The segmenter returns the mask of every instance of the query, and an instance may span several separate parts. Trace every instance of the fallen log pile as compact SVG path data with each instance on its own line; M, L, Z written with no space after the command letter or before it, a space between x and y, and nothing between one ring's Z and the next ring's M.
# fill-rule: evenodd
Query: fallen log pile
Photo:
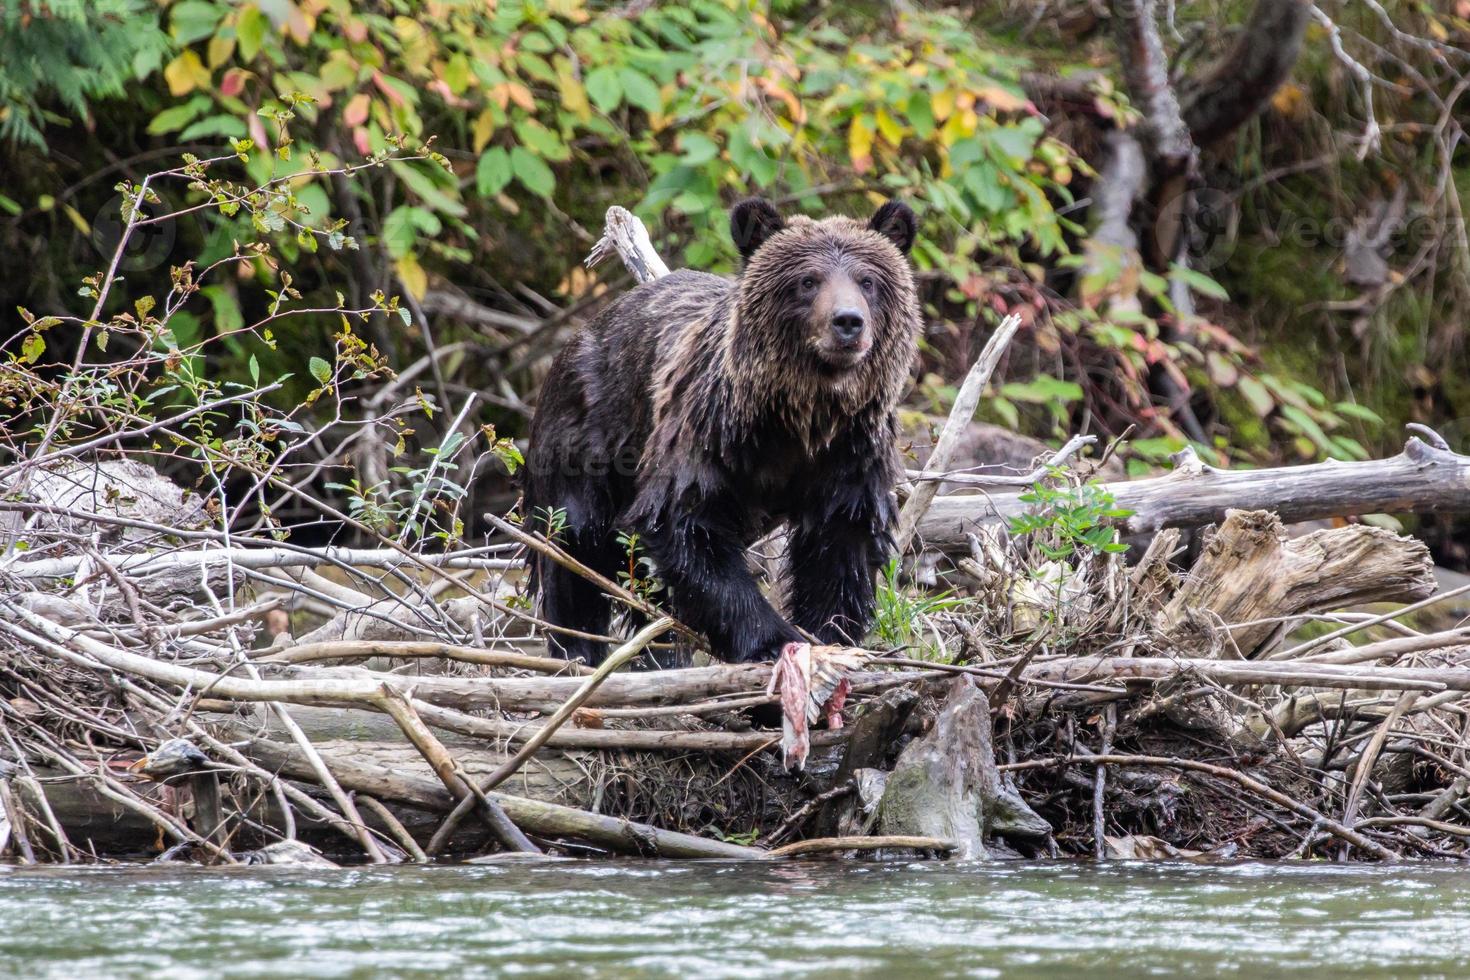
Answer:
M770 664L662 667L700 644L643 592L597 577L597 586L646 620L598 670L545 657L544 624L525 599L524 549L575 565L555 544L490 515L496 533L478 546L433 552L431 535L393 535L318 501L313 510L372 547L308 548L264 522L249 526L219 479L209 507L144 464L161 423L126 426L65 446L43 445L0 471L0 859L65 862L145 857L209 862L424 861L497 852L772 860L826 853L925 853L977 859L1008 855L1466 857L1470 837L1470 629L1449 608L1470 586L1438 590L1427 548L1410 537L1351 522L1291 537L1281 519L1470 508L1470 461L1427 432L1391 461L1216 472L1185 453L1176 475L1099 486L1069 470L1089 441L1077 438L1023 477L1031 492L988 474L984 493L945 468L1007 334L1000 332L964 385L960 409L906 492L901 531L913 551L941 551L934 590L886 579L871 650L804 651L802 663L839 667L852 692L810 735L809 753L792 752ZM636 227L613 221L610 242L639 277L666 272ZM302 502L295 483L240 462L241 480ZM1178 527L1206 527L1201 545L1186 552Z
M1463 589L1437 593L1427 551L1415 540L1359 524L1290 537L1271 513L1229 511L1186 572L1175 565L1179 533L1162 531L1134 565L1103 551L1058 561L1054 533L970 535L971 554L946 574L955 602L920 616L913 649L865 652L841 731L815 730L806 771L783 770L769 664L656 670L646 652L672 635L665 619L626 639L602 671L543 657L536 627L512 601L520 571L508 552L473 567L470 554L396 564L370 549L306 558L277 544L118 541L111 551L62 556L82 509L68 507L52 526L36 507L24 531L30 544L0 570L0 798L5 846L27 861L169 854L216 862L301 856L272 844L302 840L340 860L425 860L493 849L762 859L817 851L910 848L977 858L1008 853L1332 854L1334 844L1359 857L1461 854L1470 831L1470 771L1465 734L1470 692L1470 629L1424 630L1421 617ZM435 589L436 575L455 564L511 615L482 603L477 633L436 607L465 601ZM290 632L317 637L313 608L361 639L291 641ZM1371 603L1409 603L1398 615L1340 612ZM266 625L288 608L297 626L270 636ZM641 658L644 670L611 669Z

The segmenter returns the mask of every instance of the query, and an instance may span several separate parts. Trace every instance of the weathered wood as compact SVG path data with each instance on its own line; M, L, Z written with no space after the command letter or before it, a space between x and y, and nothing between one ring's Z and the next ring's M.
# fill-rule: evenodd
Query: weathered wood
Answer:
M544 839L572 838L622 853L685 858L760 859L764 854L757 849L660 829L649 825L495 791L491 795L517 826ZM457 802L435 778L409 774L360 760L355 748L339 755L328 746L319 746L341 785L354 791L440 813L447 812ZM311 770L303 755L290 746L267 740L256 740L242 750L260 765L290 778L311 779Z
M409 557L391 549L328 547L312 549L301 547L228 547L135 551L107 556L111 564L120 572L139 577L177 576L196 586L208 572L219 573L219 566L232 565L240 569L267 569L312 568L328 565L391 568L431 565L448 569L482 569L503 570L521 567L519 560L488 557L478 553L423 554ZM24 579L55 579L72 577L89 564L89 559L79 554L60 557L42 558L14 562L6 568L8 573Z
M657 637L672 627L672 620L666 617L650 623L610 654L591 676L587 677L575 693L508 759L481 783L467 781L467 792L447 817L428 847L429 854L435 853L447 843L463 816L476 801L483 807L493 806L487 794L502 783L521 767L565 724L596 689L616 670L632 661Z
M1166 657L1076 657L1031 664L1022 675L1029 679L1082 682L1111 681L1170 681L1192 675L1227 686L1293 686L1356 690L1470 691L1470 668L1422 668L1343 666L1295 661L1225 661L1210 659L1178 659Z
M1362 462L1327 462L1291 467L1251 470L1222 470L1203 465L1189 452L1178 470L1164 477L1104 484L1119 506L1134 513L1120 525L1124 533L1145 533L1168 527L1192 527L1221 522L1229 509L1272 510L1286 523L1373 513L1445 513L1470 511L1470 458L1410 437L1402 453L1392 458ZM953 552L968 552L967 534L981 525L1003 521L1028 511L1019 493L993 493L985 495L953 495L935 498L917 530L926 547Z
M1277 516L1265 511L1230 511L1221 525L1209 535L1199 559L1159 619L1162 633L1182 649L1250 659L1270 653L1297 615L1373 602L1413 602L1433 594L1436 586L1430 552L1421 541L1365 525L1324 529L1290 540Z
M648 232L642 221L624 208L615 205L607 209L603 234L594 245L585 262L588 268L595 266L611 252L617 253L638 283L646 283L669 274L669 269L653 248Z
M935 475L946 472L976 410L985 387L1005 351L1021 325L1020 315L1012 314L1001 321L968 373L957 394L949 416L925 466L925 473ZM902 552L907 549L909 541L939 489L938 482L919 482L901 508L894 537L896 551Z
M988 859L985 837L998 828L993 825L998 817L1012 831L1022 831L1029 825L1035 836L1046 837L1051 828L1013 792L1007 792L993 756L989 700L973 678L959 674L947 686L948 696L930 731L909 744L900 755L887 781L877 812L877 830L883 835L939 838L955 842L954 856L960 859Z

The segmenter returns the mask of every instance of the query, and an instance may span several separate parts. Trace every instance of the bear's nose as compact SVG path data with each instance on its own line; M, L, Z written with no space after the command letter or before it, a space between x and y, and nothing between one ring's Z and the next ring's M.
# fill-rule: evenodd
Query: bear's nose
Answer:
M865 323L864 315L858 309L839 309L833 316L832 321L833 332L840 341L845 344L851 344L858 340L862 334Z

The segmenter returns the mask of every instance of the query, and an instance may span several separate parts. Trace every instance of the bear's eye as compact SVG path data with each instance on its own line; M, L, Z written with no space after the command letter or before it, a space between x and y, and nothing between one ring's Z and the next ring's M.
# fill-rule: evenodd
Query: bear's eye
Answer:
M869 276L865 276L860 281L860 287L865 291L871 292L874 288L875 284L873 277Z
M816 285L816 281L814 277L809 275L802 278L800 282L801 289L808 290L814 289Z

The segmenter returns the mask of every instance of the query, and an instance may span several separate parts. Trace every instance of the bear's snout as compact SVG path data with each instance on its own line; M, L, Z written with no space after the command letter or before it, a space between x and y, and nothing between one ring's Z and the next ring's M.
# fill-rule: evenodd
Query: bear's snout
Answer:
M811 328L817 351L826 363L837 368L851 367L864 357L873 347L870 311L864 291L845 269L838 269L827 276L817 292L811 311Z
M850 307L837 310L832 317L832 331L839 343L846 347L855 347L862 340L866 321L864 314L860 309Z

